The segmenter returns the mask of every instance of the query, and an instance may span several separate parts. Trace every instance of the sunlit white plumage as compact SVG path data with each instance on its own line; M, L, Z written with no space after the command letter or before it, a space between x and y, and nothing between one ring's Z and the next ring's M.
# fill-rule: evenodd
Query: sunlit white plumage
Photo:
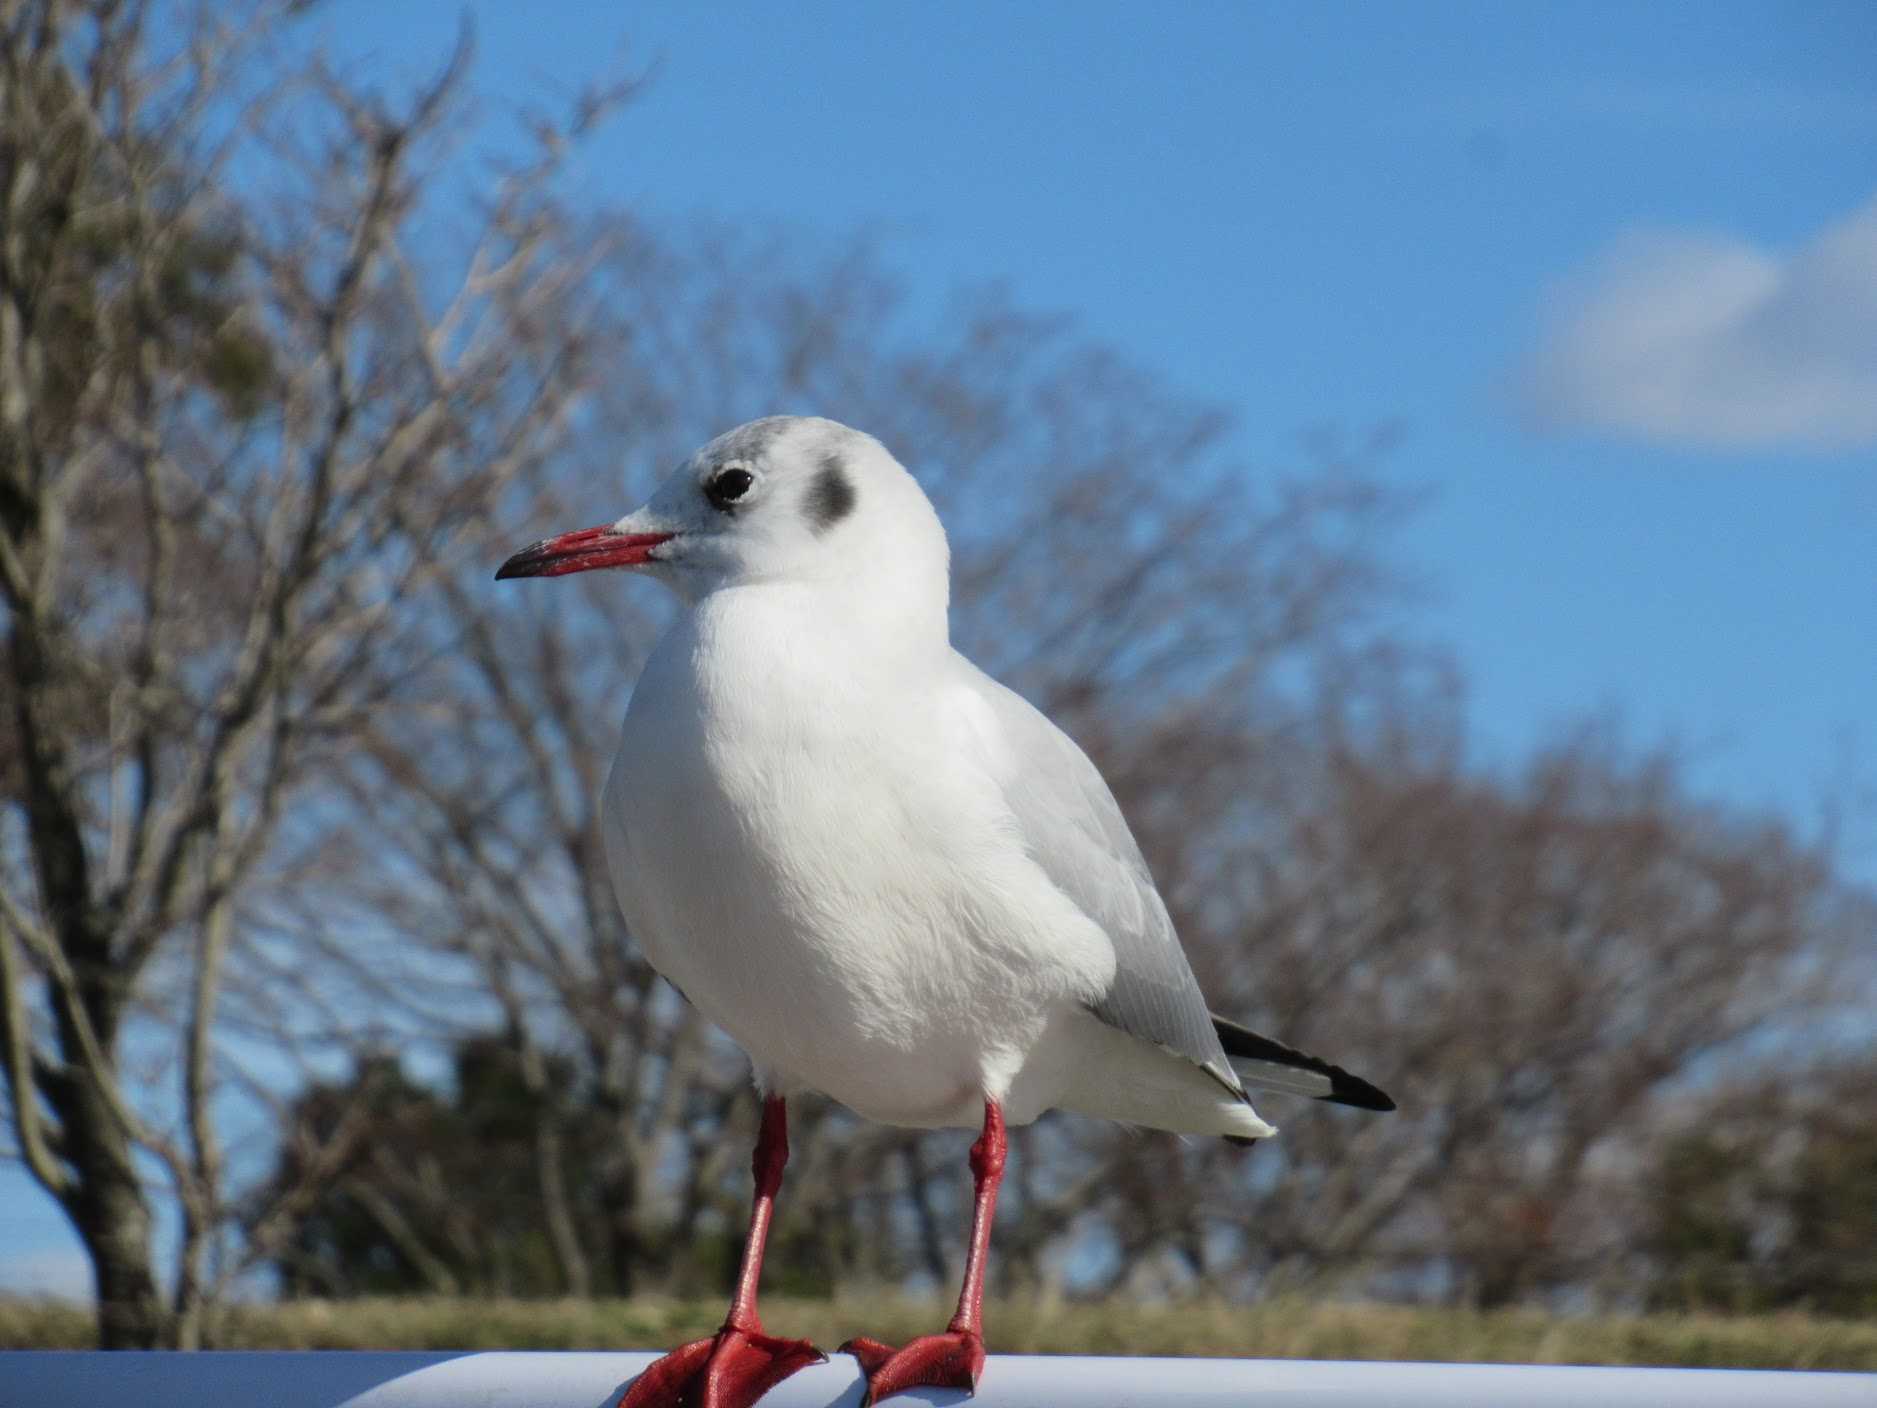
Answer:
M1033 707L971 665L948 642L948 550L939 520L915 480L873 439L827 420L774 418L744 426L706 445L644 508L611 526L617 534L675 536L648 549L642 569L665 580L690 606L653 652L633 695L603 808L609 867L628 923L652 964L749 1053L765 1090L815 1089L870 1117L899 1125L977 1125L988 1096L1017 1124L1056 1106L1175 1131L1258 1137L1275 1132L1253 1110L1220 1045L1163 906L1110 792L1077 746ZM751 477L735 503L712 503L714 478L738 471Z

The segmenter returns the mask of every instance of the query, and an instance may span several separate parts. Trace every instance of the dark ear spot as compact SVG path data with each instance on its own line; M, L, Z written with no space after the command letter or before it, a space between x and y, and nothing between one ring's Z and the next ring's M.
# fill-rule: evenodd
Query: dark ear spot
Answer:
M824 458L805 499L805 509L811 528L818 534L825 532L851 513L856 503L856 491L838 454Z

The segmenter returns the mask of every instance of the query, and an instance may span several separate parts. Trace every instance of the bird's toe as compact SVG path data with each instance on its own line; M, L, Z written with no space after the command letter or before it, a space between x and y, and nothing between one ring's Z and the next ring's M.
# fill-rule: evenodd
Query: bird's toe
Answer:
M618 1408L750 1408L773 1386L802 1369L825 1360L827 1356L809 1341L774 1336L757 1329L740 1329L727 1325L714 1336L684 1345L657 1360L632 1382L621 1399Z
M895 1394L922 1387L953 1388L975 1391L986 1357L981 1336L972 1331L949 1330L941 1334L919 1337L898 1348L862 1336L842 1344L841 1351L855 1355L867 1375L868 1385L862 1405L873 1405Z

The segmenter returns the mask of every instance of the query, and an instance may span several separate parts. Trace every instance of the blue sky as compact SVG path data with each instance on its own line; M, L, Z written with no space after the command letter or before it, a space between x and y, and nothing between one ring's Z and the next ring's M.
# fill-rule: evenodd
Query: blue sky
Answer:
M477 85L492 116L545 90L567 93L614 61L653 70L645 94L582 155L578 190L651 213L741 218L839 244L871 231L922 299L1003 278L1027 307L1061 311L1183 390L1233 409L1251 461L1294 465L1312 428L1403 427L1388 472L1432 495L1400 546L1436 589L1421 623L1459 652L1481 759L1505 761L1587 710L1616 711L1642 743L1673 735L1690 747L1696 780L1716 798L1812 818L1829 790L1877 784L1877 146L1877 6L1724 5L776 4L477 4ZM335 0L314 22L353 71L393 84L428 74L453 38L460 4ZM0 1171L0 1286L86 1286L69 1237L12 1171ZM1877 882L1877 817L1865 811L1844 838L1847 870Z
M1233 408L1253 462L1296 463L1310 429L1403 426L1389 472L1432 496L1402 547L1437 589L1424 624L1460 652L1482 759L1507 760L1587 710L1615 711L1641 743L1676 736L1716 797L1816 817L1822 795L1877 767L1877 316L1877 11L1867 5L1749 6L1087 4L695 6L561 3L547 8L477 4L478 84L491 113L620 63L652 71L644 96L581 157L581 189L651 213L727 215L837 243L873 231L921 297L1002 278L1028 306L1063 312L1183 389ZM343 0L321 21L331 42L387 83L415 76L453 37L458 5ZM1846 864L1877 879L1877 822L1867 815L1847 837Z

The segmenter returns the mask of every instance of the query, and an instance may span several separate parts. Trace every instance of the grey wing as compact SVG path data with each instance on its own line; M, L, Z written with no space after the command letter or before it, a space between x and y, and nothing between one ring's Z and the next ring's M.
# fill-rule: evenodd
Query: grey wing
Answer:
M1202 993L1144 859L1116 801L1096 767L1068 736L1020 695L971 667L975 692L990 714L1003 760L1003 793L1021 829L1026 850L1052 882L1107 933L1115 952L1115 973L1110 989L1091 1005L1091 1011L1110 1026L1179 1054L1211 1074L1226 1091L1243 1099L1245 1093L1224 1052Z

